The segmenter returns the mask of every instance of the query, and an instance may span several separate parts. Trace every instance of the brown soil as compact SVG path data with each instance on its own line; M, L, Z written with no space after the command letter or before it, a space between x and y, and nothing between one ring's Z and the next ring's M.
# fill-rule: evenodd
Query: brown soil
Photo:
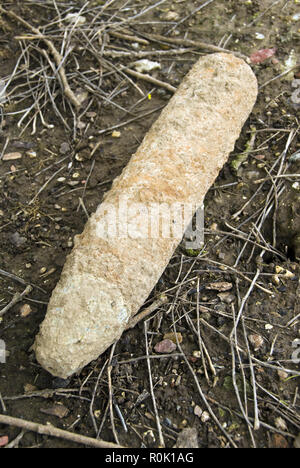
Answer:
M201 2L176 0L162 3L123 27L144 40L147 34L160 34L175 38L186 38L222 46L248 56L260 49L277 47L276 55L253 67L261 87L257 103L228 163L207 195L205 203L205 247L201 254L178 248L147 303L160 293L167 293L168 303L155 312L148 322L148 341L151 371L158 414L166 447L173 447L181 430L190 427L197 428L199 447L261 447L292 446L300 428L298 385L299 366L292 357L294 340L299 338L299 321L290 321L299 314L299 191L296 177L273 177L284 174L299 174L299 164L288 159L298 151L299 104L293 98L293 78L299 78L299 68L292 71L292 76L278 77L293 49L299 58L300 22L292 18L300 10L296 1L258 1L214 0L197 13L191 14ZM113 180L121 171L172 94L165 89L119 73L121 66L130 64L136 59L120 57L100 59L102 50L154 51L147 59L159 61L161 68L150 74L175 88L200 54L208 52L195 47L186 54L160 55L155 51L173 49L179 46L153 41L136 49L132 42L108 33L91 45L82 32L75 31L70 44L74 48L65 65L72 90L89 90L80 110L83 114L78 125L56 79L52 78L57 112L44 89L47 102L42 110L46 125L38 118L33 122L34 110L17 126L25 110L33 104L25 65L8 89L6 102L0 102L0 154L21 152L21 159L2 160L0 164L0 309L6 306L16 292L22 292L27 284L33 285L33 292L3 315L0 325L0 338L6 344L7 358L0 366L0 412L44 424L49 424L91 437L97 436L108 441L115 441L108 407L109 391L107 368L108 351L67 382L55 379L38 365L30 348L46 311L47 301L59 278L66 256L71 251L73 236L82 231L88 215L94 211ZM114 398L114 425L120 444L130 447L158 447L160 443L149 383L143 322L125 333L117 344L112 361L112 387ZM59 50L63 39L63 28L57 21L55 1L2 2L3 8L10 9L49 35ZM28 41L18 41L15 36L28 34L27 28L3 14L0 18L0 77L7 81ZM233 313L237 315L258 268L260 274L244 305L242 317L237 328L237 342L247 351L247 337L258 334L264 341L255 352L250 344L256 381L253 386L248 353L240 353L227 342L233 326ZM116 1L103 12L103 19L114 21L134 16L156 2L129 2L124 11L118 11L122 2ZM160 357L154 350L155 344L162 340L165 333L172 332L174 322L182 337L182 356L177 348L174 356ZM79 445L26 431L19 447L74 447ZM50 64L45 56L47 48L41 40L31 39L30 56L25 56L32 69L42 69ZM92 28L92 20L105 2L91 1L81 14L88 18L88 33ZM79 1L56 1L61 15L79 10L86 2ZM221 291L206 288L212 282L232 282L231 293L221 296ZM21 432L17 428L0 425L0 437L6 435L12 440ZM255 389L261 425L258 430L252 430ZM198 408L208 411L203 395L219 422L197 416ZM58 405L69 410L62 419L50 413ZM233 167L238 155L249 150L237 171ZM237 394L250 417L247 424L238 401ZM273 205L260 224L262 209L269 206L271 200ZM120 136L116 138L111 127L130 121L118 129ZM277 372L281 367L292 370L286 377ZM30 304L30 315L22 314L24 304ZM235 372L238 391L234 388L233 355L235 359ZM199 357L201 338L207 350ZM169 33L170 28L190 14L188 18ZM117 407L123 416L128 432L123 428ZM248 146L254 126L255 144ZM241 231L251 238L247 244ZM257 195L243 207L259 188ZM268 178L263 184L255 181Z

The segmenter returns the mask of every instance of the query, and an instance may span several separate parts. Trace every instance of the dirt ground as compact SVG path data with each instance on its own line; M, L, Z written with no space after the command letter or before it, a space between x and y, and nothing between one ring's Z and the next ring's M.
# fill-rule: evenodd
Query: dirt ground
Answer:
M54 59L46 43L23 23L0 11L0 77L7 88L0 98L0 338L6 349L6 363L0 363L0 413L132 447L174 447L183 430L192 427L200 448L226 447L291 448L300 444L299 353L299 336L300 178L300 145L299 141L300 75L299 61L300 43L300 2L296 0L262 1L213 0L209 2L185 0L155 2L151 0L93 1L1 1L1 7L14 13L44 34L64 56L63 64L69 84L82 103L77 116L61 87ZM180 245L147 302L147 306L162 292L169 301L155 311L147 321L148 333L146 343L143 322L124 334L115 347L113 356L109 350L68 381L54 378L39 366L30 348L46 312L48 299L59 278L66 257L72 248L74 236L81 232L89 214L95 211L103 196L139 145L144 136L172 95L166 84L176 87L199 56L212 52L211 48L205 49L196 41L225 48L248 57L259 50L268 49L270 57L258 63L249 60L260 85L258 100L229 160L205 199L205 245L201 251L187 251ZM0 424L0 445L48 448L81 447L75 443ZM164 83L158 86L125 71L141 58L159 62L160 68L147 73ZM161 355L153 349L167 333L174 332L174 325L181 343L171 355ZM29 283L34 289L19 302L1 314L17 292L22 293ZM65 20L66 14L79 12L87 21L77 26ZM110 386L107 363L110 357L112 366ZM238 316L236 333L231 334ZM109 396L112 404L113 418L110 413ZM193 446L189 438L185 446Z

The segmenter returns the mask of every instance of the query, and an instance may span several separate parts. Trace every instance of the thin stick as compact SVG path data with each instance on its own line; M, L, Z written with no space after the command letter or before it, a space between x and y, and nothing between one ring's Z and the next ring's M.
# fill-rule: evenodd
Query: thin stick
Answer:
M0 275L2 275L11 279L23 285L28 285L28 282L17 276L4 270L0 269ZM33 286L37 289L44 293L44 294L48 294L47 291L46 291L33 283L30 285Z
M101 378L106 365L107 365L108 361L107 359L100 372L99 372L93 392L92 397L90 404L89 410L90 414L92 420L96 435L98 434L98 429L93 412L93 406L99 382Z
M108 442L98 439L99 440L85 436L69 432L55 427L51 425L44 425L26 420L21 419L4 415L0 415L0 424L3 424L21 428L30 431L35 432L39 434L60 438L71 441L76 443L85 445L96 448L104 448L119 449L125 447Z
M29 201L28 205L31 205L37 198L40 194L54 178L64 169L65 169L66 165L64 165L59 169L50 177L46 181L33 198Z
M157 407L156 402L153 385L151 370L151 366L149 357L148 340L148 335L147 337L148 329L148 323L146 320L144 323L144 330L145 342L147 359L147 363L149 378L150 391L152 398L153 405L158 431L160 444L160 448L164 448L165 446L164 438L162 432L159 416Z
M231 437L225 430L223 426L220 423L209 404L207 399L200 385L199 380L194 371L191 365L183 351L181 346L178 340L175 323L174 312L172 308L172 316L173 328L175 335L178 349L181 352L185 362L193 377L200 396L206 406L208 411L215 422L219 428L223 433L234 448L237 448L237 446Z
M31 293L33 289L31 285L28 285L22 293L16 292L18 293L15 293L12 299L0 312L0 317L1 317L16 304L22 300L24 296Z
M242 324L246 345L248 356L250 369L252 386L253 391L254 413L254 430L258 430L260 427L259 413L257 401L257 394L256 381L254 367L252 362L251 351L250 353L249 343L247 337L246 329L243 317L242 319Z
M28 29L35 33L38 37L38 38L43 40L49 49L53 56L57 67L57 71L61 79L63 86L64 92L66 96L69 100L76 108L80 108L80 103L71 89L68 82L65 71L64 67L62 66L63 58L57 50L52 42L48 39L36 28L31 25L26 21L22 18L13 12L9 10L5 10L4 8L0 6L0 12L12 18L21 24L22 24Z
M113 393L111 377L112 366L111 364L115 348L117 342L112 345L107 372L108 378L109 398L109 402L110 416L113 434L116 442L119 445L118 435L117 434L114 422L113 407Z
M162 42L179 45L179 46L192 47L196 47L196 48L209 50L213 52L223 52L233 54L241 58L248 60L248 57L238 52L229 50L224 48L209 44L199 41L177 38L170 38L162 35L156 34L143 34L144 37L152 41L158 42Z
M168 302L168 297L164 295L160 295L162 296L151 304L151 305L144 309L138 314L130 319L126 327L126 330L133 328L137 325L136 324L145 318L157 309L162 305Z

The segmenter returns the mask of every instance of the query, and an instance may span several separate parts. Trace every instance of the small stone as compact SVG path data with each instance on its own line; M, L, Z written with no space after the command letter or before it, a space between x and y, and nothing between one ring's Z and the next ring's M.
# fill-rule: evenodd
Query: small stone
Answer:
M275 424L276 428L282 431L287 431L287 425L285 421L282 417L277 417L275 420Z
M263 40L265 37L265 35L261 33L257 32L255 34L255 38L259 40Z
M28 304L24 304L20 309L20 313L21 317L27 317L32 311L32 309L30 305Z
M227 292L223 293L221 293L217 294L221 301L227 303L227 304L231 304L235 300L235 296L234 295Z
M203 411L197 404L194 408L194 414L200 418L203 413Z
M67 416L69 412L68 408L61 404L54 404L52 407L43 409L42 407L40 410L41 412L45 414L55 416L61 419Z
M46 267L42 267L41 269L40 267L40 274L44 274L47 270L47 268Z
M277 373L280 380L283 381L287 379L289 375L288 373L283 370L278 370Z
M25 153L28 157L32 158L36 158L37 156L37 155L36 151L30 150Z
M160 69L161 67L160 63L158 62L151 61L147 59L143 59L136 62L135 62L134 66L136 70L137 71L141 73L149 72L153 70Z
M121 134L121 132L119 131L113 131L111 135L113 138L120 138Z
M76 154L75 157L76 160L80 162L84 161L84 157L82 155L78 154Z
M168 332L170 333L166 333L163 337L164 339L168 339L172 341L177 345L176 336L178 340L178 343L182 343L183 337L182 339L182 334L179 332L176 333L172 332Z
M60 146L60 152L61 154L65 154L70 151L70 146L67 142L63 142Z
M37 387L29 383L25 383L27 384L24 384L24 390L25 394L29 394L32 393L37 390Z
M78 121L76 125L77 128L80 129L84 129L86 127L86 123L82 121Z
M91 112L87 112L86 115L87 117L92 119L96 117L97 115L97 113L92 111Z
M269 324L265 324L265 329L268 330L268 331L273 329L273 325Z
M66 181L66 178L64 177L60 177L56 180L61 183Z
M76 172L74 174L73 172L72 178L74 178L75 179L80 177L80 173Z
M32 264L30 263L26 263L25 265L26 269L30 269L32 266Z
M77 99L81 105L88 99L89 94L86 90L81 88L77 88L75 92L75 95ZM78 121L77 124L78 127L78 124L82 124L84 122ZM86 125L85 123L84 126Z
M154 348L155 352L160 353L172 353L176 348L176 344L172 341L168 339L165 339L160 342L156 344Z
M199 350L194 350L196 351L193 351L192 355L194 356L192 357L199 358L201 357L201 351Z
M85 24L86 20L86 18L78 13L70 13L66 15L65 20L70 23L75 24L73 25L77 26Z
M179 17L180 17L178 13L170 10L162 15L161 14L161 19L165 21L178 21Z
M12 153L8 153L4 154L2 160L5 161L16 160L22 158L22 154L19 152L10 152Z
M202 415L201 416L201 420L204 424L205 423L210 419L210 416L208 412L207 411L203 411Z
M175 381L175 385L176 387L180 385L181 381L181 375L178 375Z
M0 439L0 447L5 447L8 443L9 441L8 436L1 436Z
M248 338L250 342L253 347L254 351L256 351L259 349L260 349L264 342L264 340L262 336L257 334L252 334L248 336Z
M179 428L181 429L184 429L187 425L188 423L186 419L182 420L179 424Z

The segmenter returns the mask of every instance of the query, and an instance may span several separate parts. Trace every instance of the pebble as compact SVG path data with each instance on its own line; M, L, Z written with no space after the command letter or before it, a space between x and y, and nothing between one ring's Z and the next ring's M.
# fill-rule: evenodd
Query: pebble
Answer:
M0 447L3 447L8 444L9 441L8 436L3 436L1 437L0 438Z
M261 33L257 32L255 34L255 38L259 40L263 40L265 37L265 35Z
M66 15L65 19L67 22L75 24L76 26L81 25L82 25L86 22L86 18L84 16L80 15L77 13L70 13Z
M70 152L70 146L67 142L63 142L60 147L60 153L62 154L66 154L69 150Z
M28 152L27 150L25 154L29 157L32 158L36 158L37 156L37 155L36 151L30 150Z
M235 296L234 295L227 292L223 293L221 293L217 294L221 301L227 303L227 304L231 304L235 300Z
M67 416L69 412L69 409L64 406L64 405L56 403L52 407L48 408L40 408L40 411L45 414L53 416L55 416L61 419Z
M136 70L137 71L141 73L153 71L152 70L160 69L161 67L160 63L158 62L151 61L147 59L143 59L136 62L135 61L134 67Z
M175 385L176 387L180 385L181 381L181 375L178 375L175 381Z
M170 333L166 333L163 337L165 339L171 340L172 341L176 344L177 343L176 338L177 337L179 343L182 343L183 337L182 339L182 334L179 332L176 333L172 332L168 332Z
M4 154L2 160L5 161L16 160L22 158L22 154L19 152L10 152L12 153L8 153Z
M282 431L287 431L287 425L285 421L282 417L277 417L275 420L275 424L276 428Z
M257 351L259 349L260 349L264 342L264 340L262 336L257 334L252 334L248 336L248 338L250 342L254 349L254 351Z
M21 317L27 317L32 311L32 309L30 305L28 304L24 304L20 309L20 313Z
M179 15L177 12L171 10L161 15L161 19L167 21L178 21L180 16Z
M210 419L210 416L208 412L207 411L203 411L202 415L201 416L201 420L204 424L205 423Z
M197 404L194 408L194 414L200 418L203 413L203 411Z
M282 370L278 370L277 373L280 380L283 381L288 378L288 375L290 375L286 372Z
M176 348L176 344L172 341L168 339L165 339L160 342L156 344L154 348L155 352L160 353L169 353L173 352Z
M120 138L121 134L121 132L119 131L113 131L111 135L113 138Z

